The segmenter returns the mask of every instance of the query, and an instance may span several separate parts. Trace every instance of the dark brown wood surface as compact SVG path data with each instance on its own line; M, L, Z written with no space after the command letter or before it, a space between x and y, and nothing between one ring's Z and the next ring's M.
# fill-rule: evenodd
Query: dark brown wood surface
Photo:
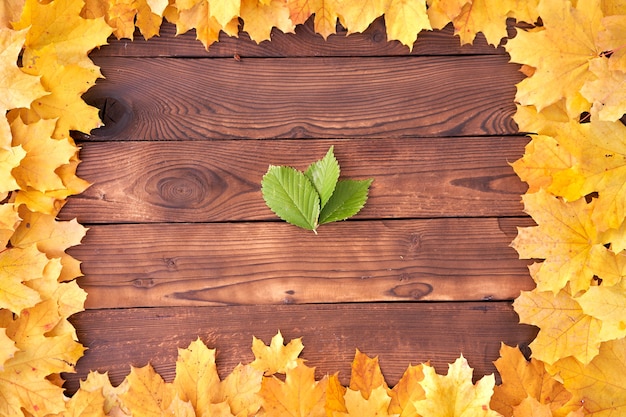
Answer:
M90 229L83 243L69 252L81 261L85 276L78 281L88 292L87 311L71 317L81 341L89 348L74 374L63 375L70 394L91 369L107 371L116 385L130 369L151 362L166 380L172 380L177 350L199 337L218 350L218 368L223 376L239 362L250 361L252 335L268 341L280 328L286 339L303 336L307 363L317 367L318 376L338 371L346 384L355 348L379 359L389 383L395 384L408 364L430 360L440 372L462 353L476 370L476 377L493 372L500 343L527 345L535 335L534 327L519 325L510 301L532 285L526 265L509 245L518 228L533 224L523 213L520 196L526 189L508 165L520 157L528 139L519 134L513 121L515 84L523 78L502 49L489 47L482 38L473 46L460 46L450 29L421 34L412 51L396 42L387 42L380 18L365 33L346 36L344 30L324 41L308 22L291 34L273 33L273 41L257 45L245 37L225 37L207 52L191 33L173 38L173 26L165 24L161 38L148 41L111 40L111 45L91 54L106 76L84 98L101 109L105 127L76 137L82 148L79 175L94 184L83 194L72 198L59 216L64 219L77 218ZM302 169L319 158L333 145L345 178L374 178L368 204L353 220L320 227L318 236L279 221L263 203L259 183L269 164L287 164Z
M185 142L125 142L84 144L81 157L89 162L79 165L78 175L94 184L84 193L71 199L60 216L66 219L77 217L83 223L159 222L220 222L276 219L275 215L265 206L260 190L260 181L270 165L291 165L303 170L312 162L321 158L332 145L340 164L342 175L347 178L374 178L368 204L356 218L365 219L519 216L522 208L520 196L527 189L508 165L522 156L527 137L470 137L466 138L439 138L313 140L300 141L286 140L258 141L254 140Z
M519 219L459 219L442 219L347 222L321 226L317 235L280 222L93 226L83 244L70 252L84 263L81 284L89 293L87 308L145 307L175 305L330 303L423 300L509 300L518 296L520 289L532 289L525 262L518 260L515 251L507 245L515 235L515 225L530 223Z
M172 140L310 138L339 138L366 137L386 139L392 137L429 137L515 134L517 130L513 121L515 84L523 79L517 65L509 64L507 56L495 56L284 58L217 59L123 58L116 57L95 59L106 78L85 94L86 102L105 108L104 119L106 126L85 137L90 140Z
M69 375L68 389L75 390L78 384L77 376L84 376L91 370L107 371L114 384L119 384L129 372L130 364L141 366L151 363L167 382L173 379L178 348L185 348L198 337L210 347L217 349L218 372L223 379L240 362L247 363L253 359L251 348L253 335L267 343L280 330L286 341L302 336L305 348L302 355L310 366L315 366L317 377L338 372L343 384L349 383L350 365L357 348L370 356L379 356L382 370L389 384L395 385L408 365L430 361L439 373L447 373L447 365L463 354L474 369L475 378L495 372L492 362L497 358L501 343L524 345L536 335L535 327L518 324L518 319L509 302L473 302L469 303L388 303L296 305L201 307L170 307L135 309L90 310L75 316L72 321L78 328L78 336L89 348L77 366L77 374Z

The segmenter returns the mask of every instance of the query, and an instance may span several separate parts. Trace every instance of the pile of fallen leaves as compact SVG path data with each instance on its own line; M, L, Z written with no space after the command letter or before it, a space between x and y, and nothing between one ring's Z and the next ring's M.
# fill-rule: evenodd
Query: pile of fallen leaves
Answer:
M617 1L509 0L373 0L369 1L307 0L4 0L0 5L0 111L0 174L0 238L4 247L0 256L0 415L122 416L126 415L217 416L277 415L302 416L559 416L559 417L626 415L626 150L626 128L620 121L626 110L626 4ZM533 24L505 43L506 50L528 77L518 85L516 121L521 131L534 133L522 159L512 164L517 174L530 186L522 201L538 226L521 229L513 244L522 257L543 260L529 267L537 289L522 293L514 305L522 322L537 325L541 330L531 345L533 360L527 361L517 348L503 346L496 365L503 382L496 387L492 375L472 383L472 371L463 356L450 365L447 375L438 375L428 363L409 367L398 384L389 389L376 361L356 351L349 387L342 386L335 375L315 380L314 371L298 358L303 346L298 339L284 345L279 333L268 346L254 338L254 362L239 366L221 381L215 370L215 353L198 340L179 352L174 382L167 383L149 366L133 369L120 387L112 387L106 375L91 373L70 400L63 395L61 372L71 372L84 349L67 317L83 309L86 294L74 281L80 274L79 262L64 252L80 242L86 230L75 221L59 222L55 217L68 197L82 192L89 184L75 176L79 152L69 133L73 130L87 132L99 126L98 111L82 102L81 96L102 75L87 55L111 36L132 38L136 26L146 39L158 34L163 18L176 25L178 34L193 29L207 49L222 31L235 37L242 29L256 42L269 39L272 26L288 33L313 14L316 31L325 37L334 32L337 20L352 33L362 31L376 18L384 14L388 37L411 47L420 32L452 24L462 43L471 43L479 31L495 46L506 36L506 19Z

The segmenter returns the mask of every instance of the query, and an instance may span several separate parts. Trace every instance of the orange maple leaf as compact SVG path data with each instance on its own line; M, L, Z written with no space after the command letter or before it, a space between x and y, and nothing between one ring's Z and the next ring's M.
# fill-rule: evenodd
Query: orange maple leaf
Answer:
M325 39L330 35L336 33L336 26L338 17L337 6L336 2L328 0L287 0L287 5L290 11L290 17L294 24L302 24L313 14L315 14L314 21L315 32L319 34Z
M491 408L507 417L514 416L514 409L528 398L535 400L538 404L545 405L550 413L563 407L571 399L572 394L567 391L563 385L555 379L546 371L544 363L534 358L527 361L518 348L502 344L500 350L500 358L494 362L501 376L503 382L494 388L494 392L490 404Z
M351 367L350 390L359 391L365 400L369 399L372 390L381 386L388 390L388 387L379 365L378 357L371 358L361 352L357 349Z
M315 368L309 368L301 362L296 368L287 369L284 382L273 376L263 378L260 394L263 399L261 415L276 417L306 416L308 417L325 416L325 389L329 379L325 377L319 381L315 381Z

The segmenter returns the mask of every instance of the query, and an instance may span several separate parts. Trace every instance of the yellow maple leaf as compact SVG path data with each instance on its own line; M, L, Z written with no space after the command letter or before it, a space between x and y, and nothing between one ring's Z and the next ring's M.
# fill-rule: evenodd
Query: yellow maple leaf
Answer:
M19 224L21 220L17 211L17 205L10 203L0 204L0 247L5 247L14 232Z
M34 75L41 75L41 81L49 94L33 101L29 111L22 111L20 115L25 122L29 124L40 119L58 119L52 137L56 139L68 138L70 130L75 130L88 133L93 129L101 126L98 109L85 103L81 96L94 85L97 79L102 77L98 68L92 65L88 67L75 64L62 65L50 46L36 52L37 58L31 61L24 55L28 63L25 67L27 72Z
M589 266L594 247L602 246L602 242L591 219L591 213L594 209L595 201L588 205L583 198L569 204L540 189L537 193L523 195L525 211L533 217L539 226L518 228L518 234L510 246L516 249L522 259L545 259L536 270L531 271L539 291L550 291L557 293L569 283L574 294L589 288L593 277L593 271Z
M377 18L385 13L386 9L386 0L363 0L356 2L338 2L336 6L336 10L342 25L347 29L348 33L353 33L362 32Z
M56 220L53 216L48 214L31 212L23 206L20 210L20 214L23 220L11 239L12 245L16 247L25 247L35 243L40 251L45 253L50 258L60 258L63 265L63 270L59 279L61 281L66 281L81 276L80 267L80 262L64 252L66 249L72 246L78 245L86 233L87 229L81 225L76 220L60 222Z
M215 18L218 23L223 27L228 25L232 20L237 18L240 14L241 4L241 0L218 0L216 1L211 1L210 14L211 17Z
M77 153L78 148L67 139L56 140L51 138L56 126L55 120L43 120L27 125L23 123L21 119L17 118L10 124L13 136L13 144L21 146L26 152L26 156L20 161L20 165L13 170L13 174L21 188L31 187L42 192L64 188L63 180L54 172L61 166L69 163L71 158Z
M104 407L105 399L101 391L87 391L81 388L76 392L75 392L66 404L66 411L57 415L59 417L105 417Z
M233 415L240 416L254 415L261 408L261 397L259 394L263 377L263 371L258 370L251 366L239 364L235 368L222 382L221 387L221 401L227 401L229 405Z
M330 35L336 33L336 26L338 17L338 13L336 9L337 3L331 0L287 0L287 5L290 11L290 17L294 24L302 24L313 14L315 14L314 21L314 26L315 32L319 34L325 39Z
M157 12L155 12L146 0L107 0L107 4L104 7L106 11L104 15L107 23L114 28L113 34L119 39L124 38L133 39L136 25L146 40L158 35L162 21L162 15L164 8L162 5L157 5ZM96 10L100 9L96 5ZM96 11L92 14L100 13Z
M301 338L291 340L287 345L284 345L284 339L280 331L272 338L270 343L267 347L262 340L253 337L252 349L255 359L250 365L254 368L263 372L267 375L271 375L277 373L286 373L287 370L292 369L299 365L298 357L304 348Z
M604 285L604 280L602 285L592 287L583 294L576 298L584 313L601 321L602 327L599 336L603 341L618 339L626 337L626 282L619 283L621 285L612 286Z
M610 121L618 121L626 111L626 73L621 69L610 68L609 63L609 59L600 57L594 59L589 62L589 70L598 78L594 80L587 80L579 92L592 104L590 111L591 120ZM626 70L626 64L623 69Z
M217 20L211 13L211 7L208 0L174 0L174 7L166 9L166 16L169 21L176 24L178 35L186 32L192 28L196 30L196 39L200 40L207 50L210 45L219 40L219 35L222 30L227 34L231 36L236 36L238 32L238 19L233 19L225 25L220 24Z
M90 371L85 380L80 382L80 389L85 391L94 392L101 392L105 399L103 406L105 413L112 415L111 410L120 407L119 395L127 391L128 389L128 383L124 382L117 387L113 387L110 382L107 373L101 373L94 371Z
M107 44L107 40L113 29L106 23L102 17L95 19L84 19L80 15L84 2L73 0L56 0L47 4L42 3L36 0L26 0L23 12L19 21L14 24L15 29L29 28L26 38L24 56L24 61L36 64L38 52L47 48L52 48L60 66L76 64L91 69L93 65L87 54L96 47Z
M40 213L33 213L27 210L20 210L20 214L23 220L10 241L16 247L26 247L30 245L35 244L39 250L47 254L50 258L55 257L61 257L67 248L78 245L86 233L87 229L78 223L75 219L70 221L58 221L52 216Z
M442 29L460 15L464 5L471 4L471 0L427 0L428 9L427 10L429 20L433 28Z
M13 358L15 353L20 350L15 346L15 342L7 336L5 328L0 328L0 373L4 371L4 363L9 359Z
M243 30L247 32L252 40L258 43L265 40L270 40L271 28L276 27L284 33L293 32L295 27L289 16L289 11L284 1L277 0L273 0L267 4L263 4L255 0L242 0L241 5L241 17L244 21Z
M538 335L530 345L533 352L533 357L551 365L563 357L572 356L585 363L591 361L597 354L602 340L600 336L601 321L584 313L578 302L565 291L561 291L555 295L551 292L541 292L536 289L532 291L522 291L519 297L514 301L514 308L523 323L532 324L540 328Z
M367 399L362 396L362 392L358 390L348 389L345 394L345 404L346 412L332 411L332 417L377 417L398 416L388 411L391 400L386 388L383 386L379 386L373 389Z
M154 370L150 364L140 368L131 366L130 374L125 378L128 382L128 390L118 396L124 408L128 409L134 417L159 417L163 416L176 396L173 385L165 383L161 377Z
M284 382L273 376L264 378L261 387L260 395L263 399L261 416L282 417L300 416L305 417L322 417L326 416L325 407L325 390L328 380L327 376L319 381L315 381L315 368L310 368L301 363L297 367L287 369Z
M424 30L433 30L429 20L425 2L415 2L411 0L388 0L387 4L384 11L386 31L388 40L397 40L409 47L410 52L420 32Z
M602 20L602 25L604 29L598 33L598 45L601 50L611 54L610 60L613 68L623 67L626 59L626 52L623 47L626 36L626 1L623 6L623 10L619 13L615 13L615 15L609 15L612 11L605 11L606 16Z
M546 107L539 111L533 106L523 106L516 104L517 110L513 118L518 125L520 132L530 132L542 135L556 136L556 129L560 124L569 122L571 119L568 114L568 110L564 99Z
M534 398L530 397L527 397L518 405L514 407L512 416L515 417L584 417L583 407L579 407L575 410L569 412L569 406L567 410L553 410L549 404L543 404Z
M10 191L19 189L20 187L12 173L13 169L17 168L22 160L26 156L26 152L20 145L15 147L5 148L0 148L0 192L2 195L3 199L6 198L6 194Z
M16 376L12 368L10 373L6 370L0 373L0 411L0 415L7 416L21 416L25 414L21 410L25 410L32 416L39 417L43 417L49 414L56 414L65 410L65 403L63 393L63 389L44 378L38 376L30 377L28 371L20 373Z
M626 180L626 127L619 122L595 122L583 124L572 122L560 126L557 130L556 140L572 154L576 162L572 168L555 173L549 191L570 201L580 199L595 191L599 194L595 202L595 207L591 217L594 225L600 232L611 228L618 229L626 217L626 189L623 185Z
M626 367L626 339L621 339L602 343L599 354L588 364L584 364L571 357L563 359L549 367L549 371L562 379L565 386L575 396L571 401L584 406L585 416L600 417L607 417L620 416L626 413Z
M173 383L177 393L181 400L188 402L192 405L196 415L200 417L204 415L211 415L206 412L209 408L210 404L220 402L220 381L215 362L215 350L207 348L205 344L198 338L185 349L178 349L178 358L176 364L176 375Z
M544 363L532 357L528 362L519 349L502 344L500 350L500 357L494 363L500 374L502 381L501 385L496 386L490 404L491 408L506 417L515 415L513 410L529 398L533 400L538 404L546 406L550 417L553 412L564 406L570 400L572 396L559 381L555 379L546 371Z
M526 145L523 157L511 164L516 174L529 185L527 193L533 193L542 189L546 189L551 185L553 176L555 173L572 167L574 163L573 156L552 137L544 135L531 135L531 141Z
M490 409L489 404L495 383L494 374L484 376L473 385L472 380L473 369L469 367L465 358L461 355L454 363L449 365L448 373L444 376L436 374L435 369L427 364L423 366L424 379L420 383L425 392L425 398L414 402L414 407L419 415L431 417L499 417L499 413Z
M620 252L616 253L603 247L598 247L593 250L590 266L597 277L601 279L602 286L611 286L625 283L626 273L626 253Z
M67 332L59 335L45 336L55 329L61 320L56 301L49 298L30 308L23 310L18 317L5 324L7 329L7 334L15 343L16 347L21 350L4 363L5 370L0 373L0 399L0 415L22 415L20 409L22 407L29 413L36 416L59 413L65 409L62 388L46 378L52 378L60 372L73 372L73 366L83 353L84 347L74 340L73 335Z
M597 35L601 28L602 13L599 4L599 0L580 0L574 8L569 1L543 1L539 3L538 10L543 22L543 27L527 31L519 31L515 37L507 42L505 46L513 62L529 65L536 69L534 74L519 83L516 99L521 105L532 105L541 110L565 97L568 109L574 101L580 100L580 89L586 81L595 77L588 69L589 61L600 55L601 51L596 44ZM572 118L578 114L570 114Z
M3 278L0 290L0 308L7 308L17 315L24 309L33 306L42 300L39 293L25 285L24 282L43 277L44 269L48 262L48 258L33 245L30 245L24 248L14 248L6 249L0 253L0 269Z
M458 15L452 20L455 28L455 34L459 35L462 44L471 44L479 32L483 33L488 43L497 47L503 38L507 36L507 24L506 22L509 17L517 17L522 20L532 23L538 18L537 6L538 0L475 0L465 4Z
M110 0L106 6L105 20L114 29L113 33L118 39L127 38L132 40L135 29L135 18L137 15L137 0Z
M17 21L21 15L25 0L5 0L0 3L0 28L12 28L12 22Z
M0 95L0 119L0 150L4 150L5 154L0 160L6 158L6 151L10 150L11 140L11 136L8 122L4 116L7 111L11 109L23 107L28 107L32 101L42 96L47 94L40 82L40 77L27 74L22 71L17 65L17 61L25 41L28 29L17 31L6 28L0 28L0 90L3 92ZM5 172L10 172L10 168L8 171L3 171L3 177Z
M368 399L373 389L381 386L388 390L388 387L379 365L378 357L371 358L361 352L357 348L351 367L350 390L360 391L360 392L364 399Z

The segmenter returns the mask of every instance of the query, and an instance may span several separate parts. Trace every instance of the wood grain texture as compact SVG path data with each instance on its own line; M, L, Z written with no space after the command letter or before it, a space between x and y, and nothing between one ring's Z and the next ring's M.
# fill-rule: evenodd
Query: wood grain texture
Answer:
M83 262L84 276L79 283L89 294L86 305L88 309L196 305L262 304L369 302L415 300L508 300L518 296L520 290L534 287L525 266L530 262L518 259L516 252L508 246L516 233L515 227L531 224L527 218L488 219L455 219L352 221L325 225L318 230L318 235L281 222L194 224L149 224L92 226L82 244L69 252Z
M260 141L256 140L183 142L113 142L84 144L81 155L84 161L79 168L78 175L94 184L86 192L71 199L61 214L64 219L78 218L81 223L188 222L217 222L251 220L275 220L276 216L266 207L260 191L261 180L270 165L291 165L303 170L311 163L320 159L332 145L345 178L374 178L368 202L357 218L365 219L402 218L523 216L520 195L527 189L508 164L521 157L528 139L524 137L484 137L480 138L459 138L367 140L363 139L294 141L290 140Z
M481 33L472 45L461 46L459 38L455 36L451 24L442 30L426 31L421 32L412 50L396 41L388 41L383 17L378 18L362 33L349 34L339 25L337 34L331 35L325 40L313 31L313 20L309 19L304 25L298 25L293 33L283 33L276 29L272 29L272 41L265 41L259 44L251 40L246 32L240 32L239 37L231 37L222 32L220 36L220 41L211 45L207 51L201 43L195 39L195 30L176 36L176 26L165 22L161 27L160 36L145 41L138 30L135 34L135 40L111 38L107 46L92 52L91 57L115 56L138 57L225 57L232 58L236 55L240 57L273 57L356 56L439 55L502 55L506 53L503 47L496 48L488 44ZM514 33L511 26L509 32Z
M237 61L230 59L112 58L95 59L106 77L85 94L85 100L103 109L104 126L85 136L84 140L175 140L297 138L339 138L362 137L376 138L491 135L517 135L517 127L513 120L515 85L522 77L517 65L508 63L508 56L326 58L250 58Z
M307 361L307 365L316 367L316 377L338 372L342 384L349 384L350 368L356 348L370 356L379 356L382 370L389 384L394 386L408 365L430 361L439 374L446 374L447 365L463 354L474 369L474 378L495 372L492 362L497 359L501 341L511 346L526 345L537 335L534 326L518 325L518 319L509 302L483 303L417 303L281 306L181 307L87 311L74 315L71 319L83 344L89 348L76 366L77 374L64 374L70 394L77 389L79 379L84 379L89 370L107 371L114 385L119 384L130 371L130 365L143 366L150 362L166 381L173 381L177 348L185 348L198 337L210 347L217 349L217 367L222 379L240 362L247 363L254 359L251 351L252 337L256 336L268 343L279 329L287 341L302 336L305 348L302 355Z

